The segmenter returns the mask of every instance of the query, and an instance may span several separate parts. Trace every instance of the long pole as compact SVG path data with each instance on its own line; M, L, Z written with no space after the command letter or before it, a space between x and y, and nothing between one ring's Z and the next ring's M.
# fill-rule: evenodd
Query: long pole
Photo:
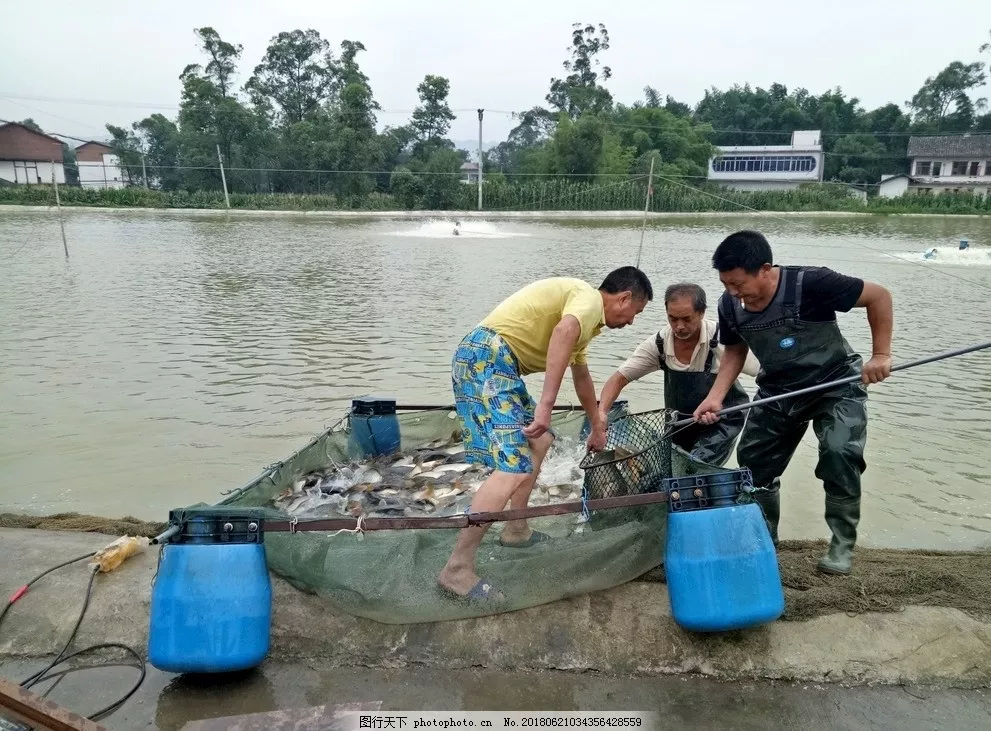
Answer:
M718 417L785 399L828 389L848 383L861 380L862 376L858 375L851 376L763 399L756 400L745 404L726 408L716 412ZM923 358L892 366L891 371L893 372L957 356L991 347L991 341L947 351ZM681 427L694 423L693 417L673 422L670 427Z
M67 242L64 228L64 224L60 204L60 200L56 176L54 160L51 161L52 174L52 180L55 192L58 215L65 254L66 259L69 260L69 253L67 247Z
M148 183L147 179L146 168L145 155L142 155L141 159L142 161L142 166L143 184L145 189L148 190Z
M482 122L484 109L480 108L478 110L479 129L478 152L478 210L481 211L483 206L482 200L483 196L482 182L483 168L483 159L482 155L483 141Z
M230 205L229 198L223 164L222 158L219 146L219 143L216 146L221 175L224 189L226 207L230 210Z
M652 154L651 159L648 181L647 192L645 198L644 212L640 242L636 263L636 267L639 268L641 259L645 229L650 200L652 193L652 180L655 158Z

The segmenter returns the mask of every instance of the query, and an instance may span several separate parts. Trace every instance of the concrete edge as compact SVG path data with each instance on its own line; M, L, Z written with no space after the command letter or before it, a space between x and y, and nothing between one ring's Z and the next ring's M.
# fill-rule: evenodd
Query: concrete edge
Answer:
M333 210L259 210L255 209L118 207L78 206L67 205L61 208L66 212L74 211L123 213L127 212L217 215L302 216L347 219L449 219L472 219L476 218L496 220L523 219L575 219L598 220L629 219L642 220L644 211L453 211L424 210L420 211L355 211ZM789 217L850 217L873 216L952 218L987 218L985 214L928 213L889 213L866 211L756 211L742 210L735 212L716 211L708 212L649 212L646 217L654 219L680 218ZM30 212L50 212L56 210L54 206L41 206L0 203L0 211L7 209Z
M616 588L521 611L462 621L407 625L387 625L332 611L321 598L300 592L274 575L270 659L284 661L315 659L335 666L521 669L593 672L616 676L694 673L721 679L770 679L857 684L920 684L959 687L988 687L991 682L991 626L956 610L915 606L898 613L851 616L836 614L801 622L776 622L756 629L713 635L699 635L683 631L671 619L665 585L635 581ZM51 653L65 641L78 616L87 579L85 562L46 576L19 601L0 627L0 657L35 657ZM103 642L122 642L144 652L147 641L151 586L158 554L153 546L111 574L98 576L90 608L75 644L77 648ZM10 593L35 575L61 561L107 545L114 537L101 534L1 529L0 554L9 558L0 569L0 590Z

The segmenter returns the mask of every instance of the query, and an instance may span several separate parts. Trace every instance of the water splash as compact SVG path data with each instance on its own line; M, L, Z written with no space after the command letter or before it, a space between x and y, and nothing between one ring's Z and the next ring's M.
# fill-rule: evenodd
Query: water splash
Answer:
M461 221L459 236L455 236L454 232L457 219L449 219L433 220L420 224L416 229L391 232L387 235L417 238L478 238L499 239L529 236L531 234L501 230L491 223L484 221L470 219Z
M953 246L936 247L936 252L928 259L925 252L930 251L932 247L926 250L907 252L895 252L888 255L904 261L921 262L933 265L991 267L991 249L971 247L967 249L961 250Z

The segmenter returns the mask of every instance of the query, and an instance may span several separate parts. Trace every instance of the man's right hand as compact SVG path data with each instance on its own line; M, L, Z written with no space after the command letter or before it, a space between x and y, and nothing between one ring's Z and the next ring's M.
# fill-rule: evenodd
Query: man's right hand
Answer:
M529 439L535 439L547 432L550 426L552 411L552 406L541 403L536 407L533 421L528 426L523 429L523 434Z
M714 413L723 409L722 399L717 399L713 397L707 397L696 409L692 415L695 420L707 425L713 424L721 418Z

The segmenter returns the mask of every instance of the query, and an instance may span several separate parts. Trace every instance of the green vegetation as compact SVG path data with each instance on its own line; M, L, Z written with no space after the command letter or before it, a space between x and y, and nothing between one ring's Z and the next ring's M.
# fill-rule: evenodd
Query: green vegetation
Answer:
M243 47L222 39L213 27L195 28L203 61L186 66L179 76L182 86L177 118L154 114L125 127L107 125L129 189L106 193L72 190L64 194L67 205L145 205L157 207L218 207L223 195L217 153L221 152L233 208L475 209L478 187L459 182L461 165L470 157L447 137L455 116L448 103L450 81L428 73L417 87L419 102L406 124L378 129L376 115L381 109L358 60L365 47L360 41L343 40L337 50L313 28L277 33L243 86L236 83ZM954 61L924 82L903 108L893 102L869 111L839 88L816 94L775 83L767 89L736 85L726 90L708 89L694 107L646 86L643 99L628 104L615 100L605 85L614 73L599 60L611 47L605 26L574 24L563 78L551 78L544 105L513 113L516 124L505 141L484 153L485 209L635 209L644 205L644 181L622 183L655 167L654 210L732 210L731 200L761 210L856 210L864 205L846 196L842 186L788 193L737 194L720 191L723 202L683 186L718 192L706 182L707 164L717 145L786 145L795 129L821 129L825 153L824 180L876 186L882 174L908 172L906 150L910 134L991 132L991 114L976 93L986 79L986 60ZM988 210L965 196L938 201L870 202L870 210ZM5 203L44 193L2 192ZM143 160L152 192L144 191ZM976 50L991 55L991 43Z
M746 209L771 212L806 211L833 211L879 213L991 214L991 198L967 194L917 195L894 199L871 198L867 203L852 197L844 186L810 184L791 191L732 192L710 184L703 186L665 186L655 189L650 210L657 212L739 212ZM642 210L646 184L642 177L619 184L596 184L556 180L517 185L502 183L493 186L486 210L539 211L556 210L579 211ZM63 206L225 209L224 195L219 191L163 191L134 188L103 190L60 187L60 199ZM355 199L330 195L274 193L268 194L235 193L230 195L231 209L304 211L335 210L391 211L416 208L399 195L371 193L355 205ZM50 186L1 186L0 204L55 206L54 193ZM434 206L435 210L467 211L477 209L477 187L458 184L453 206Z

